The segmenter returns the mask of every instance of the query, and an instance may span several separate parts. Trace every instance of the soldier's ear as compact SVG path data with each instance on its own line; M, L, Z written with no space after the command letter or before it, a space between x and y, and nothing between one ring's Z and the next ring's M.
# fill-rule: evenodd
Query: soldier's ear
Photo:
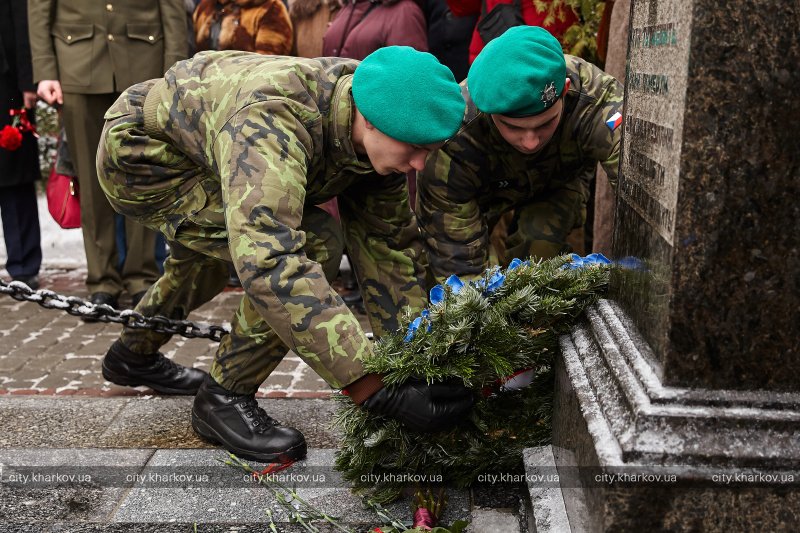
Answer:
M565 95L566 93L569 89L571 84L571 82L570 78L566 78L565 83L561 96Z
M365 125L367 130L374 130L376 129L374 125L368 120L365 117L364 119Z

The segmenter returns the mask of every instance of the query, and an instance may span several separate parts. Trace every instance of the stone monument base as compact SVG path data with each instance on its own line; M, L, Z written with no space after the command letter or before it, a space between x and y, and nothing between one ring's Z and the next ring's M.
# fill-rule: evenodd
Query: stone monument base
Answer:
M571 531L692 530L787 530L800 522L800 394L759 391L684 389L664 385L659 364L631 321L614 302L603 299L587 311L588 321L561 338L562 355L557 360L553 428L552 465L548 466L541 450L526 452L526 468L529 479L535 513L543 490L552 488L541 474L555 471ZM549 505L537 508L553 510L553 494L548 494Z

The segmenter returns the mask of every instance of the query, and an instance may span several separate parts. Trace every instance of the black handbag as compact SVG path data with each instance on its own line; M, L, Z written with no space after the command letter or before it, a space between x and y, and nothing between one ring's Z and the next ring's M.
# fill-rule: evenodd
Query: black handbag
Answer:
M515 26L526 25L522 16L521 4L520 0L516 0L511 4L499 4L495 6L487 14L486 7L486 0L482 0L482 8L481 17L476 27L479 34L485 44L498 37L510 28Z

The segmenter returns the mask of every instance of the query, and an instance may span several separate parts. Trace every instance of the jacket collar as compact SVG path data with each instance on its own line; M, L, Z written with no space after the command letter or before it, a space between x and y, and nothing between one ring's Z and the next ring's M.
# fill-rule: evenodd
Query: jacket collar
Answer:
M352 75L345 75L340 78L335 87L327 120L328 141L327 148L334 165L341 168L347 168L353 172L362 173L373 172L373 168L364 155L361 160L354 150L352 142L352 125L355 114L355 109L351 93Z

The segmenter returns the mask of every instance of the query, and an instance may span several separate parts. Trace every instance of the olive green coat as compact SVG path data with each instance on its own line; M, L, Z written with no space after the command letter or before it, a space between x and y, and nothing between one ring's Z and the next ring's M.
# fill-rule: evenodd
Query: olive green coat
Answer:
M187 16L182 0L97 1L93 0L28 0L29 24L34 80L59 80L65 93L98 94L119 92L136 83L161 76L175 62L185 58L187 53Z

